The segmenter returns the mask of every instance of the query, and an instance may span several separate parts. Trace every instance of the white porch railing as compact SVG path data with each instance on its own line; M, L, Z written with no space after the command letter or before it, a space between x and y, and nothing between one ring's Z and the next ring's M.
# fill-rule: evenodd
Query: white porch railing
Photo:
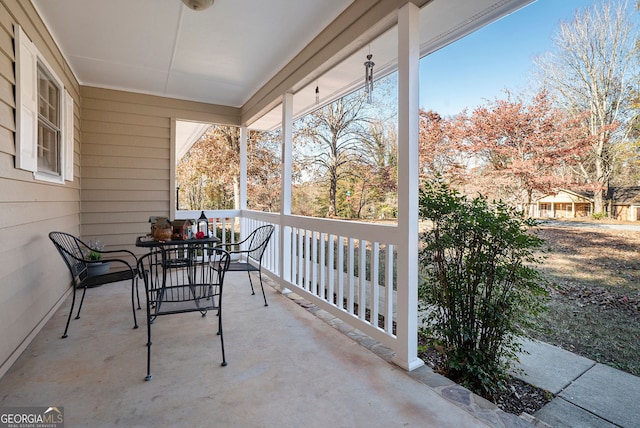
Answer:
M288 250L289 263L284 264L286 271L279 277L284 284L325 310L394 350L396 340L395 328L396 314L395 284L396 280L394 226L293 216L283 216L285 234L282 240Z
M350 325L395 350L396 340L396 255L394 249L397 232L394 226L337 220L292 216L252 211L227 210L223 211L205 211L216 234L224 242L238 242L254 229L265 224L271 224L276 227L263 259L263 268L277 280L282 290L290 289ZM199 218L200 211L180 211L177 218ZM284 250L283 254L284 260L280 260L280 248L281 242Z

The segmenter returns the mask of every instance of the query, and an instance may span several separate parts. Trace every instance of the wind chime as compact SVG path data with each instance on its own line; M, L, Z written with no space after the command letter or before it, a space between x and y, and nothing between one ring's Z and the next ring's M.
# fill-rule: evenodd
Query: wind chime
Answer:
M320 94L318 82L316 82L315 95L315 101L316 105L319 105L320 101Z
M375 63L371 60L373 55L369 53L366 57L368 60L364 62L365 70L365 93L367 97L367 101L370 105L372 103L373 81L373 70Z

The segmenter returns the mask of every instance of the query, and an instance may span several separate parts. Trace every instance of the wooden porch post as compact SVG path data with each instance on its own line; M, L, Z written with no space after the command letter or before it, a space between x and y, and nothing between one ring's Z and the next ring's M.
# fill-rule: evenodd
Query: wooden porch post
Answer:
M282 95L282 173L281 187L279 249L280 247L279 262L280 264L279 269L281 280L287 282L291 282L291 227L285 226L286 222L285 217L291 215L292 153L293 131L293 94L289 92Z
M414 3L407 3L398 10L398 226L400 239L397 248L397 334L398 344L393 362L403 368L410 371L425 364L417 356L418 242L418 169L419 67L420 52L419 43L419 9Z

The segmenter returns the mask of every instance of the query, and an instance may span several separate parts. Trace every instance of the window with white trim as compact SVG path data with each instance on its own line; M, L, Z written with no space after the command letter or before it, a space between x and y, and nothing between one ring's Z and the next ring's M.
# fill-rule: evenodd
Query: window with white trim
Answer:
M38 127L37 160L38 172L59 176L61 175L60 144L61 127L60 122L60 89L42 64L38 64L37 70L38 80Z
M15 25L16 65L16 167L33 172L35 179L49 182L62 183L73 180L73 144L74 140L73 119L73 99L65 89L61 81L20 27Z

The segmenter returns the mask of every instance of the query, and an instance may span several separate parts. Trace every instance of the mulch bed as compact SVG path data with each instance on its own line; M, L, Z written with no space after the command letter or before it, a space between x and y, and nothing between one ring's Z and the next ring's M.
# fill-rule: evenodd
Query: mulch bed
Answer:
M501 409L506 412L518 415L525 413L532 415L553 399L554 395L545 390L533 386L521 380L514 377L510 377L507 382L503 391L490 396L479 394L484 398L494 403ZM424 338L419 338L419 344L423 350L417 355L435 372L441 374L446 377L445 361L445 357L432 346L425 342Z

